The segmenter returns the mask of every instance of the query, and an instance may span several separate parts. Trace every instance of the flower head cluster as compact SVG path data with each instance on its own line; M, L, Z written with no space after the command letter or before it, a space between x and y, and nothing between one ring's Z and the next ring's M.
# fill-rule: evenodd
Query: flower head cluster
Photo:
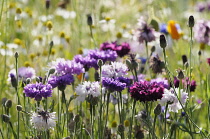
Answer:
M131 48L130 47L129 43L123 42L122 44L118 45L117 42L107 43L109 42L105 42L100 45L100 50L111 50L116 51L118 56L121 57L122 57L128 54L129 53Z
M107 61L115 61L117 57L117 53L115 51L111 50L100 51L96 50L90 50L87 56L83 57L82 55L76 55L74 58L74 60L78 63L82 64L84 67L86 71L90 68L92 67L96 69L100 68L99 67L97 63L97 62L100 58L103 62L104 64Z
M102 68L102 83L105 88L112 92L114 91L118 91L120 92L130 85L130 79L123 76L127 75L127 73L128 69L126 65L120 62L113 62L109 65L103 65Z
M38 101L42 100L42 97L47 98L47 97L51 97L52 95L52 86L49 84L43 85L45 84L40 83L36 83L34 84L28 84L24 87L24 91L23 91L27 97L34 98L35 98L36 101Z
M197 42L204 44L210 45L210 36L209 38L210 34L210 21L200 20L196 22L194 29L194 36Z
M57 58L55 62L54 60L51 64L52 68L55 68L57 73L60 75L71 74L75 74L79 75L80 73L84 73L84 69L82 64L78 63L73 60L73 61L62 59L64 58L58 58L58 60Z
M113 62L109 65L103 65L102 68L102 75L103 77L107 77L112 78L121 77L125 75L127 75L128 67L124 64L120 62Z
M18 78L24 81L28 78L34 79L36 75L35 72L35 70L31 67L20 67L22 68L18 68ZM15 69L12 69L9 73L8 75L10 80L10 76L12 73L15 77L16 76L16 72Z
M30 122L31 122L35 129L40 130L38 131L53 129L56 125L56 118L55 114L56 112L49 113L49 112L42 110L40 110L36 113L34 113L32 114Z
M59 90L64 90L66 87L66 85L72 85L70 84L74 82L74 78L73 75L69 74L64 74L66 75L56 76L51 76L48 80L48 84L50 84L53 88L58 87Z
M75 90L76 94L78 95L76 99L81 102L83 102L88 95L92 95L94 97L98 97L101 93L101 88L99 82L92 82L87 81L83 82L84 83L78 85Z
M151 42L155 40L155 30L148 25L141 17L138 21L139 21L138 26L139 24L139 27L137 31L137 36L140 43L145 42Z
M167 90L169 89L165 89L164 92L163 96L160 100L160 104L163 105L169 104L168 105L169 111L174 112L178 112L178 110L182 109L182 107L180 103L181 101L182 105L184 106L188 97L188 93L184 92L182 88L179 93L179 89L180 88L176 88L175 90L178 96L178 94L180 94L180 102L179 101L173 89Z
M138 101L144 102L149 101L158 101L156 100L161 99L164 91L164 87L160 84L159 84L156 82L151 83L147 81L141 81L139 82L135 82L129 89L129 91L131 95L131 97Z

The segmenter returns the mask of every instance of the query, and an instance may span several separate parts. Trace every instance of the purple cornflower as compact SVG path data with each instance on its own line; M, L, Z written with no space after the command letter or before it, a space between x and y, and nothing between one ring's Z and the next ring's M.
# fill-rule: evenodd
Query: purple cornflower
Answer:
M186 78L182 80L182 84L186 87L184 88L188 88L189 86L190 91L193 92L195 91L197 84L196 86L196 81L195 80L191 80L191 81L190 83L189 78ZM174 84L175 88L178 88L180 83L180 80L175 77L174 78Z
M55 60L57 61L53 61L52 64L52 65L56 70L59 75L71 74L75 74L80 75L78 74L83 73L85 72L82 64L78 63L74 61L66 60L62 58L58 58L58 59Z
M141 82L136 82L129 88L129 92L130 92L132 98L133 98L137 101L145 102L148 101L157 101L157 100L162 98L164 91L164 87L155 82L151 83L147 81L139 81Z
M100 50L113 50L114 52L116 45L117 47L117 42L107 43L109 42L105 42L100 45Z
M129 78L123 77L119 77L115 79L123 83L125 83L127 87L131 85L131 79Z
M49 84L43 85L45 84L39 83L35 83L37 84L28 84L24 87L24 91L23 92L25 93L26 97L35 98L36 101L41 101L42 97L46 98L48 97L52 97L52 86Z
M151 79L150 83L151 81L151 83L156 82L158 84L162 85L164 88L169 89L170 85L169 87L168 80L167 79L161 78L157 78L155 79Z
M137 36L140 43L145 42L150 42L155 40L155 36L154 33L155 35L155 30L148 25L147 25L145 21L141 19L137 20L140 22L138 23L140 26L137 31L138 32L138 36Z
M74 55L74 59L77 63L81 63L84 67L86 72L87 70L88 72L89 68L93 67L96 68L98 67L97 62L97 60L93 58L90 58L90 56L83 57L82 55L76 55L75 57Z
M195 34L194 32L194 36L196 40L196 41L200 42L198 43L206 44L210 45L210 36L209 38L210 34L210 21L199 20L195 25L194 30Z
M122 44L115 47L115 51L116 51L119 57L122 57L128 54L129 53L131 48L130 47L129 43L124 42L123 44L122 42Z
M159 29L160 27L160 32L166 34L168 34L167 27L167 25L163 23L161 25L160 23Z
M51 76L48 80L48 84L50 84L53 88L58 87L59 90L63 91L66 87L66 85L70 85L73 81L74 83L74 79L73 75L67 74L66 75L58 76Z
M202 2L200 2L196 4L196 8L198 12L203 12L206 8L206 3Z
M104 77L103 79L102 77L102 85L107 89L112 92L116 91L120 92L125 89L126 85L126 83L123 83L119 81L112 78L108 78Z

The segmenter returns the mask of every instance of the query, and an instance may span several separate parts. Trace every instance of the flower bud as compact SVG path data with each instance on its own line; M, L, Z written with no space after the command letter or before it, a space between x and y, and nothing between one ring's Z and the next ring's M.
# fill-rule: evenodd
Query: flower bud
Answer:
M2 121L6 122L4 123L9 123L10 121L10 117L8 115L4 114L2 116Z
M155 52L156 49L155 46L152 46L151 51L152 53Z
M125 127L121 124L119 125L118 126L118 131L121 133L123 133L125 129Z
M26 79L26 84L29 84L31 81L31 79L29 78Z
M202 53L199 49L198 55L201 56Z
M15 55L14 55L16 59L18 58L19 54L18 52L15 52Z
M100 68L103 64L103 62L100 58L97 62L97 63Z
M7 108L11 108L12 106L12 100L8 99L5 103L5 105Z
M80 115L76 114L78 115L75 115L74 120L77 124L80 120Z
M183 65L188 61L187 58L187 56L186 55L182 55L182 59Z
M164 49L165 47L166 49L167 44L166 39L164 35L160 35L160 47Z
M188 25L190 28L194 27L195 21L194 22L194 17L192 15L189 17L188 24Z
M22 106L21 105L17 105L16 108L17 111L22 111Z
M52 40L50 43L50 47L51 47L55 44L54 43Z
M55 69L53 68L49 69L49 73L48 71L49 75L51 74L54 74L55 73Z
M88 14L87 17L87 24L90 26L92 26L93 22L92 18L90 14Z
M17 80L14 74L12 72L10 75L12 87L17 88Z
M144 134L142 130L138 130L135 136L136 138L137 139L143 139L144 138Z
M160 115L161 111L161 105L159 104L155 107L154 112L155 115Z
M184 79L184 74L182 70L180 69L177 70L178 76L177 75L178 79L181 79L179 80Z
M46 0L45 7L46 5L46 9L49 9L50 5L50 0Z
M5 104L7 100L7 98L2 98L1 102L3 107L5 107Z

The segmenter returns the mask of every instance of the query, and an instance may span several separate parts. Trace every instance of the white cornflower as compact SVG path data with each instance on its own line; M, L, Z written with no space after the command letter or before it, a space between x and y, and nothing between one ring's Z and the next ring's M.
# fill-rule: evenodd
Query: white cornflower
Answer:
M35 129L40 130L38 131L52 129L56 126L56 118L55 116L56 112L49 113L49 112L43 110L39 110L37 113L33 113L31 117L31 120L30 120Z
M178 96L180 96L180 102L179 101L176 95L175 94L173 89L167 90L169 89L165 89L164 92L163 96L160 100L160 104L162 105L166 105L167 102L168 104L169 113L170 112L176 112L177 114L178 110L182 109L182 107L180 103L181 101L182 105L184 106L188 97L188 93L184 92L183 89L180 89L180 92L179 89L180 88L176 88L175 90Z
M84 83L78 85L75 90L77 95L78 95L76 99L81 102L83 102L87 96L88 95L92 95L94 97L98 97L101 93L101 88L99 82L92 82L87 81L83 82Z
M111 65L103 65L102 68L102 76L105 77L111 77L109 78L117 77L121 77L125 75L127 75L127 73L128 69L126 65L120 62L112 62Z

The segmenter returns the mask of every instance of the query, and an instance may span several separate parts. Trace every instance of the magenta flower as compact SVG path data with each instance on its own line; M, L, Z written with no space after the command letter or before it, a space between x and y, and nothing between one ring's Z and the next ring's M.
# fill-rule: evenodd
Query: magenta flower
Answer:
M137 101L143 102L150 101L157 101L157 100L162 98L164 92L164 88L163 85L159 84L155 82L151 83L147 81L139 81L141 82L136 82L129 88L129 92L130 92L132 98L133 98Z

